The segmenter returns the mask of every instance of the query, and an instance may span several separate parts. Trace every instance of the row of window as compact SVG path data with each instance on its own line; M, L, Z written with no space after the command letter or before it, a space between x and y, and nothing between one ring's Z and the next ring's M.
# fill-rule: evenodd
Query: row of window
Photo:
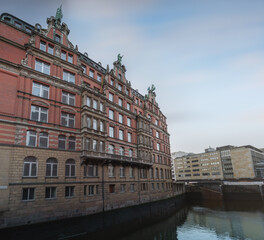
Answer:
M30 119L36 121L47 123L48 121L48 108L44 107L37 106L35 105L31 105L31 112ZM64 126L74 128L75 126L75 115L73 114L68 113L64 112L61 112L61 125Z
M116 137L115 128L116 127L109 126L109 137L114 138ZM119 140L124 140L124 130L119 129L118 134L119 132L118 137ZM128 132L126 140L129 142L132 142L132 133L130 132Z
M47 132L43 132L37 133L37 132L33 130L29 130L27 131L26 140L26 146L35 147L48 148L49 146L49 135ZM58 138L58 148L64 150L68 149L69 150L75 150L76 148L76 138L73 136L69 136L68 139L65 135L59 135Z
M109 144L108 147L108 153L111 154L117 154L116 151L115 146L111 144ZM125 148L123 147L119 147L119 155L124 156L125 154ZM129 149L128 153L128 157L133 157L133 149Z
M31 156L24 158L23 171L23 177L37 177L38 173L38 162L36 158L32 156ZM55 158L48 158L46 162L46 172L45 176L48 177L57 177L58 175L58 160ZM67 159L65 163L65 177L75 177L75 160L71 159Z
M37 59L36 58L35 65L35 70L36 70L43 73L50 75L50 64ZM75 74L66 70L63 70L63 80L67 81L68 82L75 83Z
M94 80L95 78L95 71L91 69L89 69L89 77L93 78ZM98 73L96 75L96 79L98 82L102 82L102 75ZM87 67L83 64L81 65L84 73L87 74Z
M118 102L117 102L119 106L124 107L125 107L124 104L124 102L122 98L118 98ZM114 94L110 92L109 91L108 99L112 102L114 102ZM127 102L126 103L126 109L130 111L131 111L131 104Z
M31 201L35 200L35 189L36 188L33 187L29 188L23 188L22 191L22 201ZM99 193L99 185L84 185L83 188L83 195L86 196L91 196L98 195ZM45 199L56 199L57 197L57 187L46 187L45 190ZM167 190L171 189L171 185L169 183L163 184L165 183L156 183L156 187L155 188L155 183L151 183L151 189L152 191L157 190ZM75 195L75 186L66 186L64 192L64 194L65 198L73 198ZM129 184L129 189L127 190L127 186L128 184L120 184L120 188L119 192L121 193L125 193L126 191L132 192L136 192L135 184L131 183L133 184ZM117 192L115 184L109 184L108 187L108 192L111 193L115 193ZM148 189L148 183L141 183L140 187L141 191L147 191Z
M103 103L91 98L87 96L86 101L86 105L89 107L91 107L96 110L100 110L102 113L104 109L104 107Z

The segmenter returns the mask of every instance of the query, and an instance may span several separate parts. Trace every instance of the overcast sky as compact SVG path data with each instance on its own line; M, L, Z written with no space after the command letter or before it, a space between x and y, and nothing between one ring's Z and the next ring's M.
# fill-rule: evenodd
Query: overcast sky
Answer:
M33 25L38 22L46 29L46 17L55 16L57 7L62 3L63 17L62 21L66 23L71 31L69 37L70 41L79 47L79 51L87 53L96 62L100 61L105 68L108 63L111 67L119 52L124 56L122 60L127 69L126 76L134 88L144 95L151 84L155 84L158 103L167 120L171 143L171 151L201 152L209 146L214 147L231 144L236 146L249 144L260 148L264 146L264 0L256 0L152 0L47 0L43 1L31 0L0 0L1 6L1 11L10 13Z

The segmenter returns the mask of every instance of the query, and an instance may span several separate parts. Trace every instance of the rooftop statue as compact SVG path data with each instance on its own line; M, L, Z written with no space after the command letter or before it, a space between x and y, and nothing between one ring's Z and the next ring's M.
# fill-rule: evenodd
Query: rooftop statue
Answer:
M156 93L154 92L156 88L155 87L152 83L151 87L148 87L148 92L150 92L154 94Z
M62 4L59 8L57 8L56 15L55 19L56 17L56 22L58 23L59 21L60 23L63 16L62 11Z
M122 60L123 56L122 57L119 53L117 57L118 58L117 61L117 63L121 65Z

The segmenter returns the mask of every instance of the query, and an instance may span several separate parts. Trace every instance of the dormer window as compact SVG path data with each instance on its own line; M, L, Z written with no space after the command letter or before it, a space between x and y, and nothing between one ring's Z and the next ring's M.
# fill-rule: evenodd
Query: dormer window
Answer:
M122 75L120 74L118 74L118 79L121 80L122 80Z
M89 71L89 76L93 78L94 78L94 71L92 70Z

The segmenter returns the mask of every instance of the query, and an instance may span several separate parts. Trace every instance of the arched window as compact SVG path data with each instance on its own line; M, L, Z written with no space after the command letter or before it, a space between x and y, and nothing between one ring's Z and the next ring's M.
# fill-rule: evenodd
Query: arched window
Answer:
M113 154L114 154L114 145L108 145L108 153Z
M58 142L58 148L61 149L65 150L66 148L66 136L64 135L59 135Z
M29 156L30 157L26 157L24 160L23 173L23 177L36 177L37 175L37 159L35 157Z
M119 151L120 153L120 155L124 155L124 147L120 147Z
M65 176L68 177L75 177L75 160L71 159L69 159L66 161L65 172Z
M158 169L157 167L155 170L155 177L158 178L159 178L159 174Z
M57 177L58 162L56 158L49 158L48 160L47 158L46 165L46 177Z
M133 157L133 150L131 149L129 149L129 157Z
M90 128L91 128L91 118L89 117L87 117L87 127Z
M163 169L160 169L160 178L163 179Z

